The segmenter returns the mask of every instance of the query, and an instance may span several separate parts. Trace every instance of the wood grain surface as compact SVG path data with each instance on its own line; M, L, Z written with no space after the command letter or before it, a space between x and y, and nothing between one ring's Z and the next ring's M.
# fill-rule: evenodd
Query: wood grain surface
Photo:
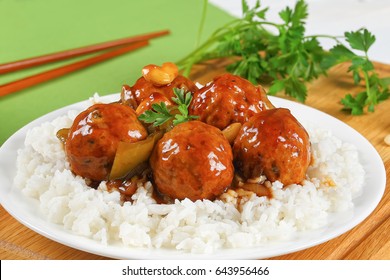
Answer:
M348 64L342 64L332 69L327 77L322 77L309 85L309 93L306 105L316 108L339 119L354 128L370 141L377 150L383 160L386 171L386 177L389 178L390 172L390 146L385 144L384 137L390 133L390 100L385 101L376 107L375 113L370 113L360 116L351 116L341 110L342 106L338 101L347 93L358 93L361 89L353 85L352 78L347 72ZM362 259L367 260L390 259L390 184L387 180L385 193L381 201L372 214L356 227L336 238L314 247L286 255L270 258L275 260L332 259ZM48 239L38 234L21 224L0 207L0 256L2 260L12 259L107 259L107 258L74 249ZM202 83L208 82L217 74L224 72L225 61L218 61L211 64L198 66L194 69L191 78ZM390 77L390 65L375 63L376 68L381 76Z

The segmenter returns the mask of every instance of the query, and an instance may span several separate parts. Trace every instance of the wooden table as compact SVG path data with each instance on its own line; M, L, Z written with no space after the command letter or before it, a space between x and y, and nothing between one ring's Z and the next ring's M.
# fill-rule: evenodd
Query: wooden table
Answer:
M352 83L351 77L347 72L348 65L343 64L333 68L327 77L322 77L309 85L309 94L306 104L331 115L341 120L357 130L371 142L377 150L382 158L385 165L387 179L390 174L390 146L385 144L384 137L390 133L390 99L377 106L375 113L366 114L362 116L351 116L341 110L340 99L346 94L360 91ZM390 184L387 180L386 191L381 201L373 213L359 225L339 237L314 247L294 253L273 258L271 259L366 259L390 259ZM106 258L81 251L59 244L38 234L19 223L0 206L0 255L1 259L106 259ZM222 73L225 61L211 65L199 67L194 70L192 78L202 83L210 81L218 73ZM380 75L390 77L390 66L376 63L376 67Z

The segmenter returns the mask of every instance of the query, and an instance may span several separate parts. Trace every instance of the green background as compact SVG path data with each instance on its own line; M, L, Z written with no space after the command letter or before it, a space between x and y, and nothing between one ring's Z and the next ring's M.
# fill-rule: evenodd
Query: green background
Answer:
M17 130L36 118L61 107L87 99L96 92L103 95L119 92L123 84L132 85L141 74L142 66L149 64L160 64L166 61L177 61L191 51L195 47L204 1L200 0L113 0L107 1L97 0L93 1L79 0L0 0L0 64L31 57L141 34L167 29L171 31L171 35L153 39L148 47L112 59L39 85L0 98L0 145ZM208 5L206 22L201 39L205 38L214 30L233 18L212 5ZM4 84L30 75L61 66L87 57L86 56L7 74L0 75L0 84Z

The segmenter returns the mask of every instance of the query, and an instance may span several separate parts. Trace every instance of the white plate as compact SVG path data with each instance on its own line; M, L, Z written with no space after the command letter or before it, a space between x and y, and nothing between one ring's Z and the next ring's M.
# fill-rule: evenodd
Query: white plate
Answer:
M332 130L334 135L345 142L353 143L358 148L359 156L366 174L362 195L353 200L355 208L352 213L331 214L331 221L326 227L319 230L298 234L293 240L269 244L265 246L246 249L231 249L221 250L209 255L185 253L166 249L134 249L116 245L103 245L93 240L75 235L61 226L47 222L44 216L39 211L38 201L24 196L18 189L12 188L14 178L16 171L16 164L17 150L23 146L24 141L27 130L65 114L69 109L84 110L90 103L86 101L74 104L52 112L32 122L21 129L8 139L0 149L0 198L2 206L21 223L40 234L65 245L81 250L108 257L123 259L231 259L248 259L273 257L297 251L314 246L334 238L351 229L365 219L375 208L379 202L384 192L386 181L385 169L382 160L372 145L360 134L344 123L324 113L301 104L274 97L269 97L274 106L289 108L298 120L316 123L324 128ZM101 98L103 102L118 100L118 94Z

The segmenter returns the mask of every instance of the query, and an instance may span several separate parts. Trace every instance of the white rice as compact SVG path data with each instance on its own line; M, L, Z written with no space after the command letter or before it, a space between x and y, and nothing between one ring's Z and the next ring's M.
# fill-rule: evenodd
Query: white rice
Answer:
M118 192L107 192L105 182L100 183L98 190L88 187L81 177L72 175L62 145L55 135L59 129L70 126L78 112L72 111L67 115L46 123L29 131L25 141L25 147L18 151L17 166L17 174L14 183L27 196L33 197L40 201L40 209L50 222L59 224L79 235L86 236L104 244L121 242L125 247L168 248L195 253L210 253L218 249L252 247L266 244L271 241L288 240L297 232L317 229L327 225L330 213L347 211L353 208L352 199L360 194L364 178L364 171L358 159L358 154L355 147L338 139L332 135L331 131L315 128L309 124L305 124L311 140L315 161L314 165L310 167L303 185L292 185L285 189L280 182L272 183L273 199L253 195L242 200L238 206L232 190L226 195L224 201L191 201L186 199L169 205L156 203L152 197L152 187L150 183L140 186L133 196L133 202L120 203L120 196Z

